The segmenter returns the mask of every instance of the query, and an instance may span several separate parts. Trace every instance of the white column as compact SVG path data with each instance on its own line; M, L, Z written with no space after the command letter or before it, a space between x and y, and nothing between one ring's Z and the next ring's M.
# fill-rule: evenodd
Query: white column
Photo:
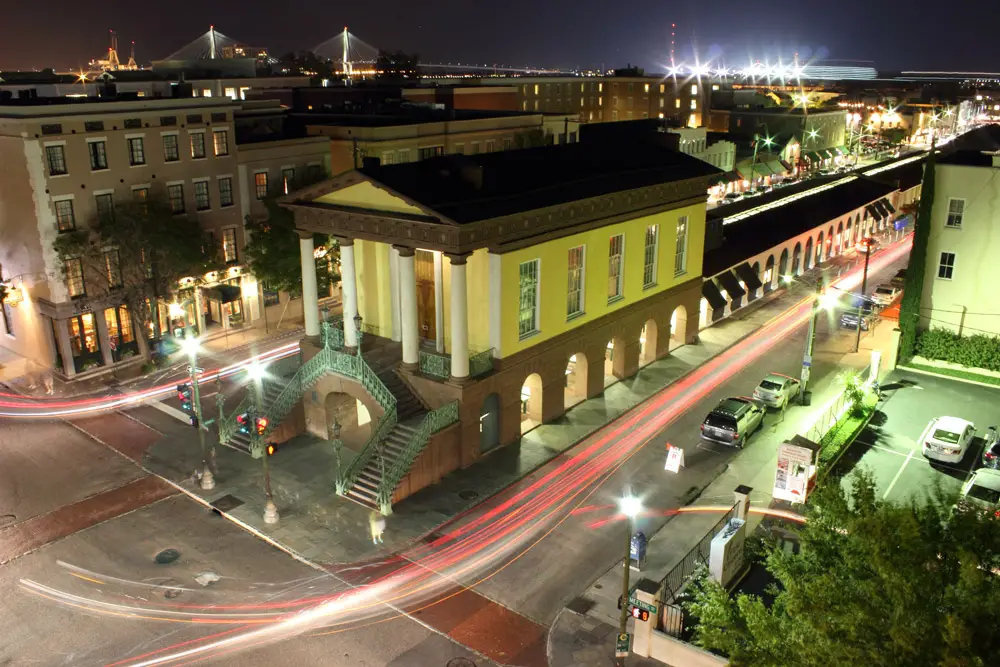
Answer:
M504 355L501 347L502 335L501 301L502 297L502 260L499 254L490 253L488 257L489 263L489 302L488 306L490 331L490 341L494 357L500 358Z
M356 348L357 344L357 335L355 319L358 313L358 307L354 244L354 239L338 239L340 246L341 277L345 342L345 347Z
M64 376L72 377L76 374L73 354L73 350L69 332L69 322L65 319L53 320L55 329L58 348L62 363Z
M98 308L93 312L98 335L102 357L103 365L110 366L114 363L111 347L110 335L105 316L104 308Z
M390 287L390 302L392 314L392 341L401 342L400 300L399 289L399 255L398 251L395 247L391 247L389 261Z
M319 336L320 331L319 326L318 298L313 236L311 232L300 232L300 253L303 294L303 311L306 335L312 337Z
M403 364L411 368L416 368L419 364L419 339L414 258L415 252L413 248L399 247L399 268L401 315L402 343Z
M434 265L435 307L435 329L436 333L435 340L436 351L441 354L445 353L444 330L444 301L443 268L443 258L442 253L436 251L433 253Z
M196 324L198 331L197 336L204 336L206 333L206 329L204 313L204 304L200 287L195 285L194 292L194 301L196 320ZM222 305L220 302L220 316L224 329L228 329L229 324L228 319L222 316Z
M468 317L467 282L466 267L466 256L449 256L451 264L451 307L450 311L451 321L451 377L457 379L463 379L469 376Z

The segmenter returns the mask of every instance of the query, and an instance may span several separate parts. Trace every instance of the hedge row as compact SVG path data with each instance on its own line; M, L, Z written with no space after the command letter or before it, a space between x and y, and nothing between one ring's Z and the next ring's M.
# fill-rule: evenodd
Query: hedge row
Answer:
M962 337L950 330L938 328L922 332L917 339L917 354L925 358L955 363L966 367L1000 371L1000 337L978 334Z

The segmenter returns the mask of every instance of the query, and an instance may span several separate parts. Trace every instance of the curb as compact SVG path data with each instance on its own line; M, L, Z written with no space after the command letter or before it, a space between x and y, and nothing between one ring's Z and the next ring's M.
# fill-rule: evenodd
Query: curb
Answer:
M901 370L925 375L940 378L993 389L1000 390L1000 385L987 383L940 373L921 369L901 364L896 366L896 370Z
M872 411L858 427L841 449L841 450L836 456L817 477L816 484L817 486L824 482L829 475L834 470L841 459L854 443L862 431L867 428L878 409L873 409Z

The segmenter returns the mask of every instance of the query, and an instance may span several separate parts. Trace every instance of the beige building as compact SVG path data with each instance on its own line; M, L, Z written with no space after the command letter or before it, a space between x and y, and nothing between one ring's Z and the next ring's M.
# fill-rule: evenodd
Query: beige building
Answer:
M384 165L414 162L441 155L454 154L474 155L518 148L523 135L540 130L551 144L572 143L578 140L579 122L575 115L465 110L444 110L421 108L390 115L336 115L308 114L303 117L310 135L323 136L330 138L331 173L338 174L362 166L364 158L377 158Z
M996 258L1000 252L1000 237L996 234L1000 220L1000 153L975 150L960 150L939 159L936 165L934 199L921 306L921 328L947 328L961 335L986 334L1000 336L1000 321L996 292L991 277L995 274ZM984 141L995 152L1000 133L994 125L977 130L985 138L994 134L992 141ZM961 140L967 144L970 135Z

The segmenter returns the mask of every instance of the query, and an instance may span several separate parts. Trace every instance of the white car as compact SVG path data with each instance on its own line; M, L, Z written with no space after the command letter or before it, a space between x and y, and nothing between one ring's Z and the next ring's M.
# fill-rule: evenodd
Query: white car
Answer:
M800 381L782 374L772 373L763 379L753 392L753 397L759 401L770 407L784 409L792 399L798 394Z
M898 295L900 290L896 286L889 284L883 284L876 287L871 297L874 302L882 306L888 306L895 300Z
M975 434L975 426L970 422L961 418L951 417L939 417L932 420L925 429L920 439L922 454L929 459L949 463L957 463L962 460Z
M962 489L959 505L976 506L983 509L996 511L1000 505L1000 470L981 468L966 482Z

